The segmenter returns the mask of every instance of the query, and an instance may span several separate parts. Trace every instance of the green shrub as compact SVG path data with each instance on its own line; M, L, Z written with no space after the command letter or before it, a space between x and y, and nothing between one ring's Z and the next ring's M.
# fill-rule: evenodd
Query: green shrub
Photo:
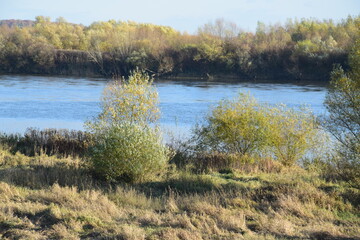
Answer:
M137 70L126 80L112 82L107 85L104 91L102 99L102 113L93 121L87 123L87 127L94 135L96 144L92 148L90 152L90 158L94 172L99 176L104 178L109 181L115 181L122 180L128 182L142 182L153 178L164 170L168 161L168 149L162 142L161 135L155 124L159 114L158 101L158 95L156 90L152 85L152 79L144 72Z
M131 124L121 124L112 127L103 132L103 134L97 136L96 145L92 148L90 157L95 173L109 181L115 181L122 180L128 182L140 182L152 179L155 176L164 172L168 159L168 149L163 145L160 137L158 131L146 126Z

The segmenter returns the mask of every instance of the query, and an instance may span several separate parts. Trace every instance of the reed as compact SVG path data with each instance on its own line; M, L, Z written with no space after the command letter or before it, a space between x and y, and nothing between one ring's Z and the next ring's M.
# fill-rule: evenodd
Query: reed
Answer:
M64 157L72 156L75 157L83 157L91 143L92 139L92 135L88 132L63 129L47 129L41 130L33 128L28 128L24 134L25 135L15 134L0 134L0 143L9 147L10 151L13 153L19 152L27 156L35 156L43 153L50 156L53 155Z

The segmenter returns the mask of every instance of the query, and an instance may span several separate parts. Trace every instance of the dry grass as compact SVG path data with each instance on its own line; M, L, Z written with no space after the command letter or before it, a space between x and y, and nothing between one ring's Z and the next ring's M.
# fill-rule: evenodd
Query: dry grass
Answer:
M359 199L360 191L350 187L344 183L330 183L300 168L282 169L277 172L259 171L250 174L232 173L223 174L213 173L202 175L174 172L162 181L130 186L124 185L110 186L95 180L91 177L82 161L78 159L41 156L29 157L19 154L13 155L5 150L0 150L0 239L7 239L172 239L330 239L360 239L360 219L359 204L352 199Z

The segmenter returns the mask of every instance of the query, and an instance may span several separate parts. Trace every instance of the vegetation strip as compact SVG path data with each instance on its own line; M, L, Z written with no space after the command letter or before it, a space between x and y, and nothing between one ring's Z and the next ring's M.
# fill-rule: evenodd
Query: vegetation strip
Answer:
M328 81L330 72L334 64L340 64L347 67L347 56L357 37L359 17L349 17L338 23L328 20L320 21L312 19L290 20L284 25L266 25L259 23L255 33L242 31L233 23L220 19L199 27L197 34L181 33L169 27L150 24L117 21L95 22L89 26L68 23L62 17L53 22L47 17L38 16L35 21L7 20L0 21L0 73L76 75L80 76L103 76L108 77L129 75L130 71L138 67L161 76L174 77L195 77L209 79L227 76L236 79L258 80L297 81L305 80Z

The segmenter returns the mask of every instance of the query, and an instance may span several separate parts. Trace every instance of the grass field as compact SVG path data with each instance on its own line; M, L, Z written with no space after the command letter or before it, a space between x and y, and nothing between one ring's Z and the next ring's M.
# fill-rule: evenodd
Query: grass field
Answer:
M327 182L316 173L297 167L276 169L271 171L259 170L218 173L196 174L189 172L170 169L167 175L155 181L132 185L118 184L110 184L94 179L83 160L74 158L59 158L52 156L40 155L29 157L18 153L14 155L3 149L0 152L0 239L7 239L360 239L360 191L344 182Z

